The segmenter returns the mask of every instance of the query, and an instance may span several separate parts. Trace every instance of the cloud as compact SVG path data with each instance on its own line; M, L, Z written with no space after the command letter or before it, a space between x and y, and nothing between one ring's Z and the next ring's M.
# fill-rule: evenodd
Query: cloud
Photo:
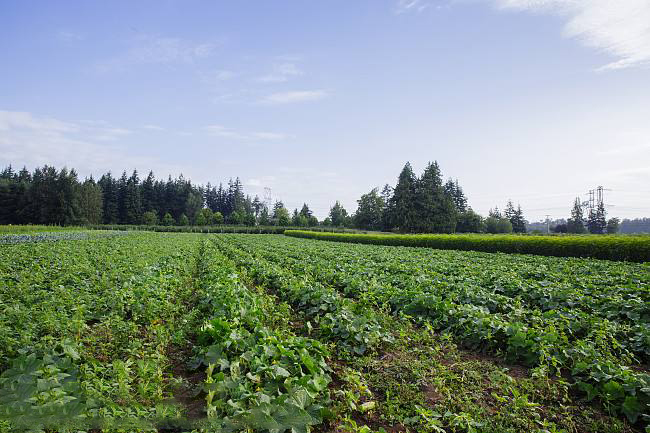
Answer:
M650 65L650 2L644 0L488 0L495 2L499 8L561 15L566 21L564 32L567 37L576 38L587 46L595 48L619 59L599 68L599 70L611 70Z
M146 124L142 126L142 129L145 129L155 131L165 131L165 128L162 127L158 125L152 124Z
M225 81L230 79L234 77L235 73L231 71L227 70L219 70L214 73L213 78L218 81Z
M650 142L645 144L641 144L626 146L621 146L613 147L599 151L597 155L604 156L608 156L627 155L632 153L636 153L644 151L650 150Z
M126 147L113 141L132 132L127 129L113 126L103 121L88 121L70 122L25 112L11 111L0 111L0 161L19 165L38 166L46 164L60 167L64 166L78 168L90 173L100 173L113 167L123 169L124 160L131 164L150 167L150 158L140 158L128 155Z
M302 91L291 91L275 93L265 96L260 102L263 104L270 104L274 105L296 103L320 100L327 98L330 94L324 90L304 90Z
M410 12L421 12L431 6L431 0L398 0L396 8L396 13L399 14Z
M286 62L283 63L275 64L273 68L273 72L267 75L258 78L257 81L268 83L286 82L292 77L299 76L303 74L303 72L294 63Z
M95 65L97 70L101 72L107 72L117 70L124 70L131 66L149 64L191 64L200 60L210 57L219 44L212 43L193 43L180 38L155 36L153 35L141 34L132 39L129 44L129 48L125 52L107 60L99 62Z
M25 130L37 131L42 134L53 135L69 132L75 132L79 131L81 127L76 124L46 117L37 118L28 112L24 112L6 111L0 110L0 131Z
M84 40L85 38L82 34L75 32L67 30L59 30L56 36L60 40L64 42L72 42Z
M202 128L209 134L213 136L238 140L258 141L263 140L280 140L289 138L291 137L286 134L271 132L252 132L248 133L244 132L239 132L229 129L222 125L209 125Z

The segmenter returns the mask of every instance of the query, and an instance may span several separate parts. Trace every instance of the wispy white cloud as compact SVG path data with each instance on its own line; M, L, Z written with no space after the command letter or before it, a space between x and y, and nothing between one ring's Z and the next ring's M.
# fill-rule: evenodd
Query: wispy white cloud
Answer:
M224 81L228 80L232 78L236 75L234 72L227 70L218 70L213 74L213 78L218 81Z
M101 72L106 72L126 69L130 66L148 64L170 64L181 63L190 64L203 59L210 57L218 46L218 43L193 43L180 38L172 37L164 37L145 34L141 34L132 39L129 44L129 48L124 52L104 61L99 62L95 65L97 70Z
M127 154L126 146L115 140L131 133L128 129L112 126L108 122L96 121L83 121L71 122L44 116L39 116L28 112L0 111L0 160L7 163L24 164L32 167L46 164L61 167L66 166L80 169L87 173L93 172L98 173L114 168L124 168L124 161L128 161L130 165L148 167L152 166L163 167L163 165L153 164L147 159Z
M152 124L146 124L142 126L142 129L150 130L155 131L165 131L165 128L162 127L158 125Z
M273 105L297 103L321 100L329 97L329 92L322 90L303 90L299 91L291 91L274 93L266 96L259 103Z
M621 156L646 151L650 151L650 143L644 143L646 144L641 144L625 146L619 146L613 147L599 151L598 154L602 156Z
M6 111L0 110L0 131L28 130L37 131L43 134L54 135L69 132L76 132L80 130L81 126L77 124L63 121L47 117L36 117L28 112Z
M428 8L432 5L432 0L398 0L395 12L399 14L410 12L421 12Z
M71 42L80 41L85 39L84 35L80 33L71 31L69 30L59 30L57 33L56 38L64 42Z
M568 37L576 38L586 45L595 48L613 56L618 59L599 68L601 70L611 70L650 65L650 2L646 0L487 0L494 2L501 8L562 15L566 21L564 32Z
M269 140L281 140L289 138L291 137L287 134L272 132L241 132L235 131L224 126L215 124L206 126L203 129L209 134L213 136L238 140L248 140L252 141Z
M257 81L268 83L286 82L292 77L303 75L303 71L298 68L295 63L289 62L284 62L273 65L273 70L270 74L259 77Z

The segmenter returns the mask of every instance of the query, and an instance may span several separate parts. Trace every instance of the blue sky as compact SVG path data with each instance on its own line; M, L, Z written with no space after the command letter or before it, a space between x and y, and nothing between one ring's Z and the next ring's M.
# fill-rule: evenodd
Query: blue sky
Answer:
M567 216L573 198L600 184L613 190L605 193L611 217L650 216L650 4L643 0L485 0L243 1L133 1L0 2L0 164L74 166L82 176L137 169L144 175L151 168L159 178L182 173L197 183L217 183L239 175L249 193L262 195L266 186L291 209L307 201L321 219L337 198L352 212L359 196L374 187L394 183L404 163L409 160L419 173L430 159L439 161L444 175L459 179L473 208L484 214L495 204L502 208L509 197L521 204L529 220Z

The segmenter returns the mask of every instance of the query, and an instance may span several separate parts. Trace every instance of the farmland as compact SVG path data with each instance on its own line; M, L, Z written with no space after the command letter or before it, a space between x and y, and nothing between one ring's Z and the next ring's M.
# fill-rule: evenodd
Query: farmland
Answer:
M650 410L650 268L647 263L328 242L277 235L68 231L45 235L27 234L0 247L0 432L31 428L192 431L287 431L358 432L387 431L462 432L647 432Z

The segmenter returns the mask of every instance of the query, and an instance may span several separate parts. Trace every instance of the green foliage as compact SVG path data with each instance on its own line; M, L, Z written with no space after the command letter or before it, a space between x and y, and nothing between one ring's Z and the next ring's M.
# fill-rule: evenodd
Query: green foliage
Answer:
M458 214L457 219L456 232L461 233L481 233L486 231L485 223L482 217L470 208L465 211Z
M650 238L642 235L638 236L633 235L600 237L586 236L563 236L479 235L435 235L431 234L417 235L331 233L293 230L287 230L283 233L289 236L310 238L333 241L385 245L418 247L512 253L567 257L587 257L610 260L621 260L639 262L650 261Z
M506 218L499 218L492 216L490 216L485 220L486 232L492 234L497 234L512 233L513 229L512 223Z
M214 225L220 225L224 223L224 219L223 215L220 212L216 211L218 212L214 212L211 224Z
M381 230L384 224L383 217L386 205L382 196L378 193L378 189L374 188L369 193L362 195L360 199L357 201L358 207L354 217L355 227L370 230Z
M579 198L576 198L571 212L571 218L567 222L567 229L568 233L581 234L588 232L584 224L584 218L580 200Z
M150 226L153 226L158 224L158 218L155 212L153 211L148 211L143 214L143 216L142 220L143 224Z
M631 366L650 359L650 318L647 271L644 265L528 256L515 256L408 249L397 250L372 246L317 243L289 239L283 242L276 241L275 254L266 242L264 248L266 256L287 257L296 274L307 275L336 287L349 296L389 307L395 313L411 317L436 329L455 335L467 348L496 352L512 362L518 362L558 375L570 375L574 388L590 399L598 398L609 411L623 415L633 423L643 418L650 406L650 375L642 371L635 371ZM255 239L242 238L241 243L252 244Z
M161 221L161 224L164 226L171 226L175 225L175 221L173 217L172 217L170 213L165 213Z
M607 234L615 234L619 232L620 220L617 218L610 218L607 222L607 226L606 228Z

